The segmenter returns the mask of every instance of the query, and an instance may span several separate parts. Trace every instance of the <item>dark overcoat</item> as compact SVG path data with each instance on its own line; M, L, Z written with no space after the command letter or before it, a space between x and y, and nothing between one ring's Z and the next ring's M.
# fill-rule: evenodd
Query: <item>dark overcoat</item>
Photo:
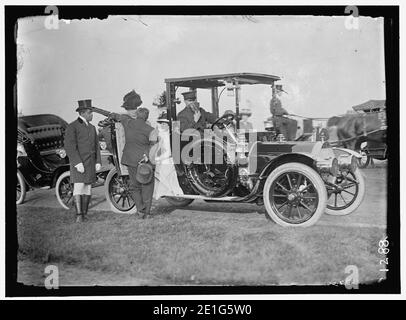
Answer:
M142 159L144 154L148 156L149 154L150 148L153 143L151 132L155 129L152 127L142 119L138 118L135 119L126 114L122 115L115 114L115 119L121 122L124 128L125 136L125 145L123 150L123 154L121 159L121 163L127 166L136 167L138 166L138 162Z
M101 156L97 132L95 127L91 124L86 124L80 117L78 119L69 124L66 129L64 141L64 146L70 163L71 183L84 183L88 184L93 183L97 180L95 167L96 163L101 163ZM79 173L75 167L78 163L83 163L85 171L84 173Z
M205 128L206 130L206 126L209 122L211 124L215 122L216 118L214 114L211 113L206 111L202 108L199 107L201 115L201 116L197 122L194 121L194 112L190 106L186 106L183 110L179 112L178 117L179 122L180 120L180 131L183 132L184 130L192 128L198 130L201 132L203 132Z

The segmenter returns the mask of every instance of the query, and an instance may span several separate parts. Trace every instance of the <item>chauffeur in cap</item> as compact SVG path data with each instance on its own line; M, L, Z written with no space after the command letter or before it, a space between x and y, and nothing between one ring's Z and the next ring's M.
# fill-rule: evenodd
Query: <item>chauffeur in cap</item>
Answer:
M272 115L277 117L280 116L288 115L288 113L282 106L282 105L280 98L280 94L281 96L282 92L286 92L282 89L282 85L275 85L274 91L273 92L273 96L270 102L270 110Z
M74 185L73 195L75 204L76 216L76 222L82 222L86 217L91 196L91 184L96 181L96 171L100 170L101 166L101 159L100 148L96 128L89 122L93 119L91 100L81 100L77 102L79 106L76 110L79 114L78 118L67 126L64 141L64 146L70 162L70 177L71 181Z
M131 182L133 196L137 209L137 213L140 217L144 218L150 214L154 186L153 171L149 172L150 177L146 177L145 172L138 172L137 176L137 169L141 160L147 160L150 149L156 138L153 134L154 128L149 125L147 121L150 111L146 108L138 108L142 103L141 96L133 90L123 97L123 103L122 107L127 111L127 114L121 114L113 113L109 116L119 122L124 126L125 140L125 144L121 160L121 163L127 166ZM144 170L148 166L143 166Z
M178 115L178 118L180 122L180 131L183 132L184 130L192 128L203 132L206 127L207 123L213 123L216 119L215 115L211 113L206 111L200 107L198 102L196 100L196 91L187 91L189 92L182 93L186 106Z
M289 118L283 116L290 114L283 107L280 98L282 92L286 92L282 89L282 85L276 85L273 89L273 96L270 102L270 109L272 116L273 125L276 135L281 134L288 140L290 140L294 137L290 137L289 126L289 122L290 124Z

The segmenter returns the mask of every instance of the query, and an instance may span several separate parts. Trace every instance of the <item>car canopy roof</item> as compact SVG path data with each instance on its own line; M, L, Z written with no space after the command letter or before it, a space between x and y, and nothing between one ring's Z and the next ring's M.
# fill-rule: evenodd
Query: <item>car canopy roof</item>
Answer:
M212 75L189 77L177 78L171 78L165 79L165 83L170 83L180 87L203 88L208 88L215 87L224 86L226 82L231 83L237 82L242 85L247 84L267 84L272 85L276 81L280 80L280 77L272 75L263 74L255 73L232 73L228 74Z
M366 102L352 107L354 111L360 111L369 112L371 111L384 109L386 105L386 100L370 100Z
M32 127L36 127L46 125L54 125L56 124L61 125L64 129L67 125L67 122L60 117L56 115L50 114L36 114L38 115L20 116L18 118L18 127L21 129L25 130Z

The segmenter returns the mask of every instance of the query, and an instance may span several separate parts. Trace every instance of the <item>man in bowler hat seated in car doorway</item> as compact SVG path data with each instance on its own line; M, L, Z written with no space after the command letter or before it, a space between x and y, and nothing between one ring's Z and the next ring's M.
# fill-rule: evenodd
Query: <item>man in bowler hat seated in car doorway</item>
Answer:
M127 166L132 188L132 193L137 209L137 214L142 218L149 216L151 207L154 187L154 173L152 167L149 173L147 166L142 166L142 170L137 170L141 162L148 162L148 155L151 147L156 141L156 135L153 134L154 128L147 123L149 112L147 108L140 108L142 101L140 95L133 90L124 96L122 106L127 112L127 114L120 114L114 113L110 114L110 118L114 119L122 124L124 128L125 138L125 144L121 160L122 164Z
M64 146L70 162L70 177L71 181L74 185L73 195L74 199L76 214L76 222L81 222L88 219L86 217L91 196L91 184L97 180L96 173L101 167L101 157L98 136L95 127L89 122L93 119L91 100L81 100L77 102L79 106L76 110L79 114L78 118L67 126L64 141Z
M206 129L207 125L215 122L216 118L214 114L206 111L202 108L200 106L196 99L196 91L189 91L182 93L183 94L186 107L178 113L178 119L180 122L180 131L182 132L187 129L193 128L203 133L204 129Z

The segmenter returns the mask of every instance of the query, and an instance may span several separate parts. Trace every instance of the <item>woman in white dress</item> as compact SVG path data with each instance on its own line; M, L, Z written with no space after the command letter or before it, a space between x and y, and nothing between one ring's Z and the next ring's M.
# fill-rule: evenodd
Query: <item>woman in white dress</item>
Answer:
M178 196L183 195L183 192L179 185L175 167L170 148L170 140L169 121L165 112L157 119L158 126L157 130L158 142L157 149L155 153L155 162L156 166L155 171L155 178L154 199L158 199L163 196Z

